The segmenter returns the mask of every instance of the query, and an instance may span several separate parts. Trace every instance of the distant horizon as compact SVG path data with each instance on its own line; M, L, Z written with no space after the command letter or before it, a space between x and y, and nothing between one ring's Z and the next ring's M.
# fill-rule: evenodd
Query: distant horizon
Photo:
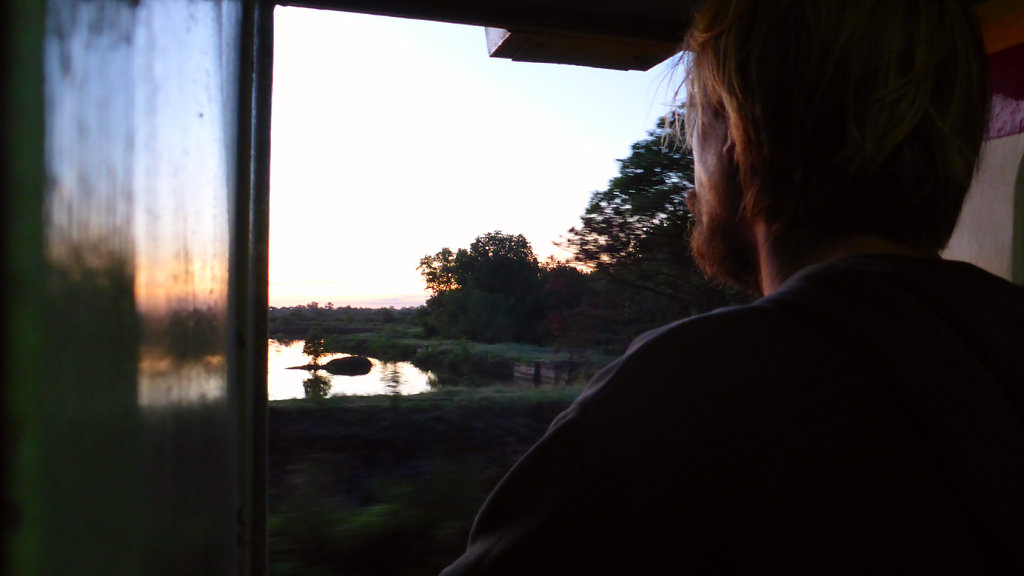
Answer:
M393 307L397 309L418 307L424 305L429 296L425 291L423 295L412 294L398 295L372 296L339 299L340 301L329 300L323 301L315 299L307 299L303 301L297 301L295 297L290 298L284 297L270 298L269 307L274 308L288 308L298 306L304 306L314 302L323 307L330 303L335 308L344 308L348 306L355 308L384 308Z

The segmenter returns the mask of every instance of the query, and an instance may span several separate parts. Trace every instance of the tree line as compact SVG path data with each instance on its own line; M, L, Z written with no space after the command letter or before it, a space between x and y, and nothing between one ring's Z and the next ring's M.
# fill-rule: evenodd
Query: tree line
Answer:
M572 256L566 261L540 262L524 236L496 231L478 236L468 248L445 248L420 260L418 268L432 294L418 313L425 335L489 342L513 341L569 347L594 347L620 351L635 335L671 320L750 300L750 296L706 281L690 255L688 233L691 217L684 198L693 185L693 157L670 137L670 128L679 118L671 117L660 120L644 139L633 144L628 158L618 160L619 172L606 189L593 192L579 226L569 230L562 244Z

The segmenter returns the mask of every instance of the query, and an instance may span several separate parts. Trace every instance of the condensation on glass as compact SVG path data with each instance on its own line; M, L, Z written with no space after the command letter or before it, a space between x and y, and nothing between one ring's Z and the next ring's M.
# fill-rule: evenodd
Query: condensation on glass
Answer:
M45 142L44 247L47 269L46 343L52 362L39 368L39 387L48 425L40 437L40 451L49 460L39 465L35 496L45 504L32 511L34 546L51 551L34 557L33 573L223 574L235 571L238 525L238 428L228 376L229 264L236 171L241 10L240 0L69 0L47 2L45 48Z

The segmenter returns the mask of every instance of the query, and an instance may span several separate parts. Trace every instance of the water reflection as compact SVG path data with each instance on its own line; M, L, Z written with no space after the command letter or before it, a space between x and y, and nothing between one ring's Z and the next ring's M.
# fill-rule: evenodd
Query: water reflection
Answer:
M400 386L402 384L401 375L397 362L390 362L385 364L384 369L384 374L382 379L389 393L397 393Z
M406 395L423 393L431 390L435 377L431 372L423 371L408 362L384 362L370 357L372 366L367 374L354 376L333 375L323 370L313 372L293 368L309 364L309 357L302 354L303 340L283 342L268 340L268 396L270 400L351 395ZM344 354L330 354L321 358L322 363L350 355Z
M138 386L138 402L141 406L153 408L202 404L223 400L225 393L225 378L226 368L223 356L210 356L200 359L183 362L167 356L151 355L144 352L139 363Z
M303 381L303 386L306 398L326 398L331 390L331 384L329 378L324 376L321 372L315 370L309 378Z

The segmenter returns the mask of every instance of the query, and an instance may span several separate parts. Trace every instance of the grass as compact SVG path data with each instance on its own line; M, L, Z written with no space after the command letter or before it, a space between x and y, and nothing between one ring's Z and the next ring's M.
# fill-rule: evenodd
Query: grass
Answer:
M475 511L511 465L543 434L551 420L579 394L580 386L525 388L521 387L447 388L426 394L407 396L335 397L319 400L293 400L272 402L270 410L271 511L270 518L271 573L279 575L304 574L388 575L436 574L462 552Z

